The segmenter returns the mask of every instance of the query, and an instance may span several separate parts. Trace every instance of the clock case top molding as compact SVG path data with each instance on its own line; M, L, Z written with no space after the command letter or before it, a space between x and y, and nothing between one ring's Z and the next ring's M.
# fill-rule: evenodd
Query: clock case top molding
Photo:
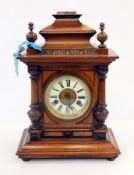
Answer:
M104 31L105 23L100 23L100 33L98 33L97 38L100 43L99 47L91 44L90 39L96 34L95 30L81 23L79 19L81 15L74 12L59 12L53 15L56 19L53 24L43 29L39 32L45 40L45 42L42 46L43 50L40 52L30 47L29 47L17 58L27 65L31 80L31 105L28 114L32 124L28 129L25 129L17 152L18 156L25 160L28 160L32 158L76 158L80 157L91 158L107 158L111 160L117 157L120 153L114 137L111 130L104 124L108 114L107 106L105 100L105 81L109 64L117 59L118 55L113 51L105 46L105 42L107 39L107 35ZM47 86L52 80L61 75L74 75L85 82L91 90L92 93L91 104L86 113L80 118L68 121L56 118L50 113L47 110L44 103L44 94ZM27 40L30 41L35 42L37 38L37 34L33 32L33 23L29 23L30 32L26 36Z

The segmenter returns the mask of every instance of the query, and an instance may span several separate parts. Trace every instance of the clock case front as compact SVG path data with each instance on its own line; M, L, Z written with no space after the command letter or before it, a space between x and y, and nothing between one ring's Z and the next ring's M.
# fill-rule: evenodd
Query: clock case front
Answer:
M18 57L18 59L27 64L31 80L31 105L28 114L32 124L29 128L24 130L21 142L17 152L18 156L25 160L33 158L75 158L79 157L98 158L108 158L112 160L117 157L120 152L118 148L111 130L105 124L105 119L107 118L108 112L105 101L105 80L108 69L108 65L119 57L111 50L106 48L104 42L106 38L106 35L103 30L98 35L98 41L101 37L99 47L93 46L90 42L91 37L97 32L95 30L82 24L79 20L80 14L76 14L75 12L60 12L54 15L53 15L56 19L54 23L46 28L42 29L40 33L44 38L46 42L42 45L44 51L40 52L30 47L27 48L25 53ZM86 83L91 93L91 103L85 113L78 118L74 119L66 120L56 117L47 109L47 105L44 102L44 95L49 83L58 77L65 75L71 75L77 77ZM33 31L33 24L29 23L29 27L31 31L27 34L27 39L30 41L36 41L37 36Z
M44 83L43 81L44 86L43 88L44 94L47 87L49 83L58 77L66 75L77 77L85 82L91 92L91 103L88 108L88 109L84 114L79 117L75 119L71 119L69 120L65 119L61 119L57 117L54 116L47 108L48 107L45 108L44 117L44 121L45 131L44 136L52 136L63 137L67 134L74 137L83 136L90 136L92 135L93 125L93 120L92 109L95 104L97 91L97 88L95 88L94 83L97 83L97 78L95 81L94 78L94 73L91 71L78 71L78 73L77 74L77 70L71 71L72 70L68 71L63 70L59 71L48 71L49 73L49 75L45 74L45 71L44 74Z

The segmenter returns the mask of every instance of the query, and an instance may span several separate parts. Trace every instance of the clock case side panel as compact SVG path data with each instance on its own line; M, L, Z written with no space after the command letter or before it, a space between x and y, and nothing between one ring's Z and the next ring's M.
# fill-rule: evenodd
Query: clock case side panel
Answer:
M67 135L67 137L86 137L93 136L94 123L93 118L93 114L92 110L96 103L98 95L98 78L95 72L91 68L87 68L89 69L82 71L84 70L74 69L67 69L51 71L52 70L44 70L43 73L43 94L44 94L47 84L51 81L57 77L61 75L73 75L80 78L88 84L92 90L92 100L90 108L81 118L73 120L67 121L58 119L51 114L51 113L45 109L44 114L44 137L55 137L53 136L59 137L63 137Z

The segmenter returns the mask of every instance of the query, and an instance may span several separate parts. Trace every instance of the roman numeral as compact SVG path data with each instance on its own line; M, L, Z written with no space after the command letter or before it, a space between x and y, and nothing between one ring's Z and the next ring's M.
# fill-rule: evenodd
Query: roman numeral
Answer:
M72 113L76 111L76 110L74 106L70 106L70 110L71 108Z
M78 82L76 82L73 88L74 89L76 87L77 83Z
M57 110L60 112L61 112L63 106L61 105L60 105Z
M70 80L66 80L67 87L70 87Z
M57 83L62 87L60 88L64 88L63 83L61 81Z
M59 101L55 99L52 103L53 106L57 105L59 102Z
M84 90L85 89L81 89L76 92L78 93Z
M74 106L66 106L66 110L65 113L68 114L72 111L73 114L76 110Z
M76 103L78 106L82 107L83 105L81 101L79 99Z
M85 99L87 97L83 96L78 96L78 99Z
M49 97L51 98L57 98L57 95L53 95L51 96Z
M70 107L66 106L66 107L65 113L67 113L65 114L70 113Z
M54 90L58 92L59 92L59 90L54 88L51 90Z

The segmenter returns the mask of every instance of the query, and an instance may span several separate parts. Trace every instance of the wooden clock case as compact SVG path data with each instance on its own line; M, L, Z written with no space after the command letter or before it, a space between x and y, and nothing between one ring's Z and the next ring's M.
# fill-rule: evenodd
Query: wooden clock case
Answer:
M31 105L28 114L32 124L29 128L25 129L17 151L17 155L24 160L29 160L33 158L106 158L113 161L120 153L118 147L111 129L110 129L104 124L108 114L108 110L106 109L105 96L105 83L106 75L108 71L108 65L119 57L110 49L108 49L104 43L107 39L107 35L104 31L104 25L102 22L100 25L101 32L97 35L97 39L101 42L99 46L93 46L90 42L91 37L97 32L95 30L82 24L79 20L80 15L75 12L58 12L57 14L53 15L56 19L53 24L41 30L40 34L44 37L45 41L42 53L30 47L29 47L17 58L27 65L31 80ZM47 109L44 103L44 95L46 87L50 82L60 75L73 75L83 80L87 84L91 91L91 104L90 106L84 115L77 119L67 121L54 117ZM29 22L29 27L30 31L27 35L27 40L33 42L37 39L37 35L33 31L33 24Z

